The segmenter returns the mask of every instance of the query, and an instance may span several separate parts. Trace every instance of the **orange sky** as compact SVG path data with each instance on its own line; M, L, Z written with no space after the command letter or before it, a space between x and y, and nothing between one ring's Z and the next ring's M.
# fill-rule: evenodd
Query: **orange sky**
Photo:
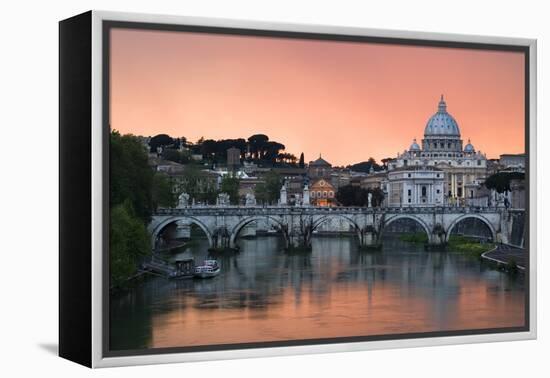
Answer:
M286 145L286 150L298 156L304 151L306 163L320 155L334 165L345 165L366 160L371 156L377 159L394 156L408 147L415 136L420 142L427 119L436 111L440 95L444 94L450 112L458 122L464 143L470 138L476 149L486 152L489 159L503 153L524 153L524 56L520 53L309 40L119 29L113 29L111 39L111 127L122 132L148 136L163 133L196 141L202 136L214 139L247 137L260 132Z

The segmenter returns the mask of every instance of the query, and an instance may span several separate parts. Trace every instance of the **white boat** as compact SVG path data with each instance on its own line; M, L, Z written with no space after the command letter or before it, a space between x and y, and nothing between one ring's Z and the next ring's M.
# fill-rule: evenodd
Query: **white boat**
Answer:
M205 260L203 265L195 267L195 269L194 276L200 278L209 278L217 276L220 272L221 268L216 260Z

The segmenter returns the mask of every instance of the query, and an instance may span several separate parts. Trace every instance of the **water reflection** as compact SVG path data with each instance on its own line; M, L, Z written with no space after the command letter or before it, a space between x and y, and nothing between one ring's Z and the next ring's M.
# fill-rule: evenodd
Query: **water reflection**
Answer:
M169 281L159 277L151 278L123 295L118 295L111 300L111 349L131 349L315 338L519 326L524 324L524 290L522 278L512 279L503 273L489 269L478 260L457 253L427 252L421 247L391 239L386 240L382 251L370 253L359 252L354 238L317 237L313 239L313 251L309 254L284 254L282 241L273 236L241 240L241 252L232 256L217 257L222 267L222 273L214 279ZM172 256L175 259L193 257L199 262L208 257L206 240Z

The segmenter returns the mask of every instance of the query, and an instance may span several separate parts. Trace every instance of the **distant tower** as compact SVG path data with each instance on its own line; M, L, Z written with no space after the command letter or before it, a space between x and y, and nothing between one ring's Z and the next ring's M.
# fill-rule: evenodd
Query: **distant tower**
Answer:
M234 171L238 169L241 166L240 157L241 152L239 148L232 147L227 150L227 164L228 170Z

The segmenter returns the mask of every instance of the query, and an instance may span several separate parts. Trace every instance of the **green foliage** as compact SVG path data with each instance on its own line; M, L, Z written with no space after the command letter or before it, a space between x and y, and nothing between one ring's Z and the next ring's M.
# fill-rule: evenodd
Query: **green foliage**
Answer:
M304 168L305 166L304 155L303 151L300 155L299 161L298 165L299 163L299 168Z
M122 136L115 130L111 134L110 165L111 169L110 180L110 242L111 284L117 287L135 273L140 257L150 253L150 237L146 229L146 225L149 221L152 213L158 206L173 206L175 202L170 181L166 175L155 171L149 166L147 152L139 139L131 135Z
M218 193L215 187L212 185L210 180L207 176L201 169L202 167L195 164L187 164L183 174L183 179L181 191L186 193L190 196L190 200L194 200L198 202L212 204L216 202L216 198Z
M494 248L494 243L481 243L477 240L466 236L455 235L451 235L448 242L447 247L448 250L457 252L461 252L478 256Z
M271 204L276 203L279 197L281 186L282 188L282 179L280 175L276 172L270 171L263 177L265 182L257 184L255 188L255 194L256 200L260 203L267 204Z
M190 159L189 154L186 152L179 151L175 149L168 149L168 148L163 151L162 156L163 159L171 161L182 164L186 164L189 163Z
M417 233L412 233L402 234L398 236L399 240L412 243L424 244L428 242L428 237L425 232L415 232Z
M221 182L220 188L220 192L229 194L231 204L236 205L239 203L239 178L230 176L225 176Z
M385 196L384 197L384 192L379 188L375 188L371 189L366 190L372 194L371 205L374 207L379 207L381 206Z
M374 207L382 206L381 205L384 199L384 194L382 190L378 188L371 189L367 189L356 186L351 185L347 185L339 188L336 194L336 198L342 206L368 206L368 195L370 192L372 196L371 201L371 205Z
M169 136L165 134L160 134L151 138L149 142L150 150L152 152L157 152L157 148L160 146L163 147L172 145L175 143L174 139Z
M371 171L371 167L374 171L380 171L383 167L378 164L375 159L371 157L366 161L365 161L355 164L349 166L347 167L353 171L358 172L370 173L369 172Z
M148 164L148 157L147 152L139 140L139 139L132 135L127 135L121 136L116 130L111 133L110 165L111 169L110 180L110 195L111 207L129 200L137 216L145 222L148 222L153 210L152 191L154 172Z
M510 191L510 181L515 179L522 180L525 178L525 174L521 172L498 172L488 177L485 182L485 186L489 189L495 189L498 193L502 193L506 191Z
M152 196L153 208L155 209L159 207L174 207L176 204L176 197L172 191L172 185L168 176L164 173L160 172L156 172L153 177L152 188Z
M149 253L150 249L149 235L143 222L135 216L131 203L127 201L122 204L116 205L111 209L110 228L110 262L111 286L121 286L130 277L136 273L138 263L141 258Z
M368 203L368 191L365 189L357 186L347 185L339 188L336 194L336 198L342 206L366 206Z

